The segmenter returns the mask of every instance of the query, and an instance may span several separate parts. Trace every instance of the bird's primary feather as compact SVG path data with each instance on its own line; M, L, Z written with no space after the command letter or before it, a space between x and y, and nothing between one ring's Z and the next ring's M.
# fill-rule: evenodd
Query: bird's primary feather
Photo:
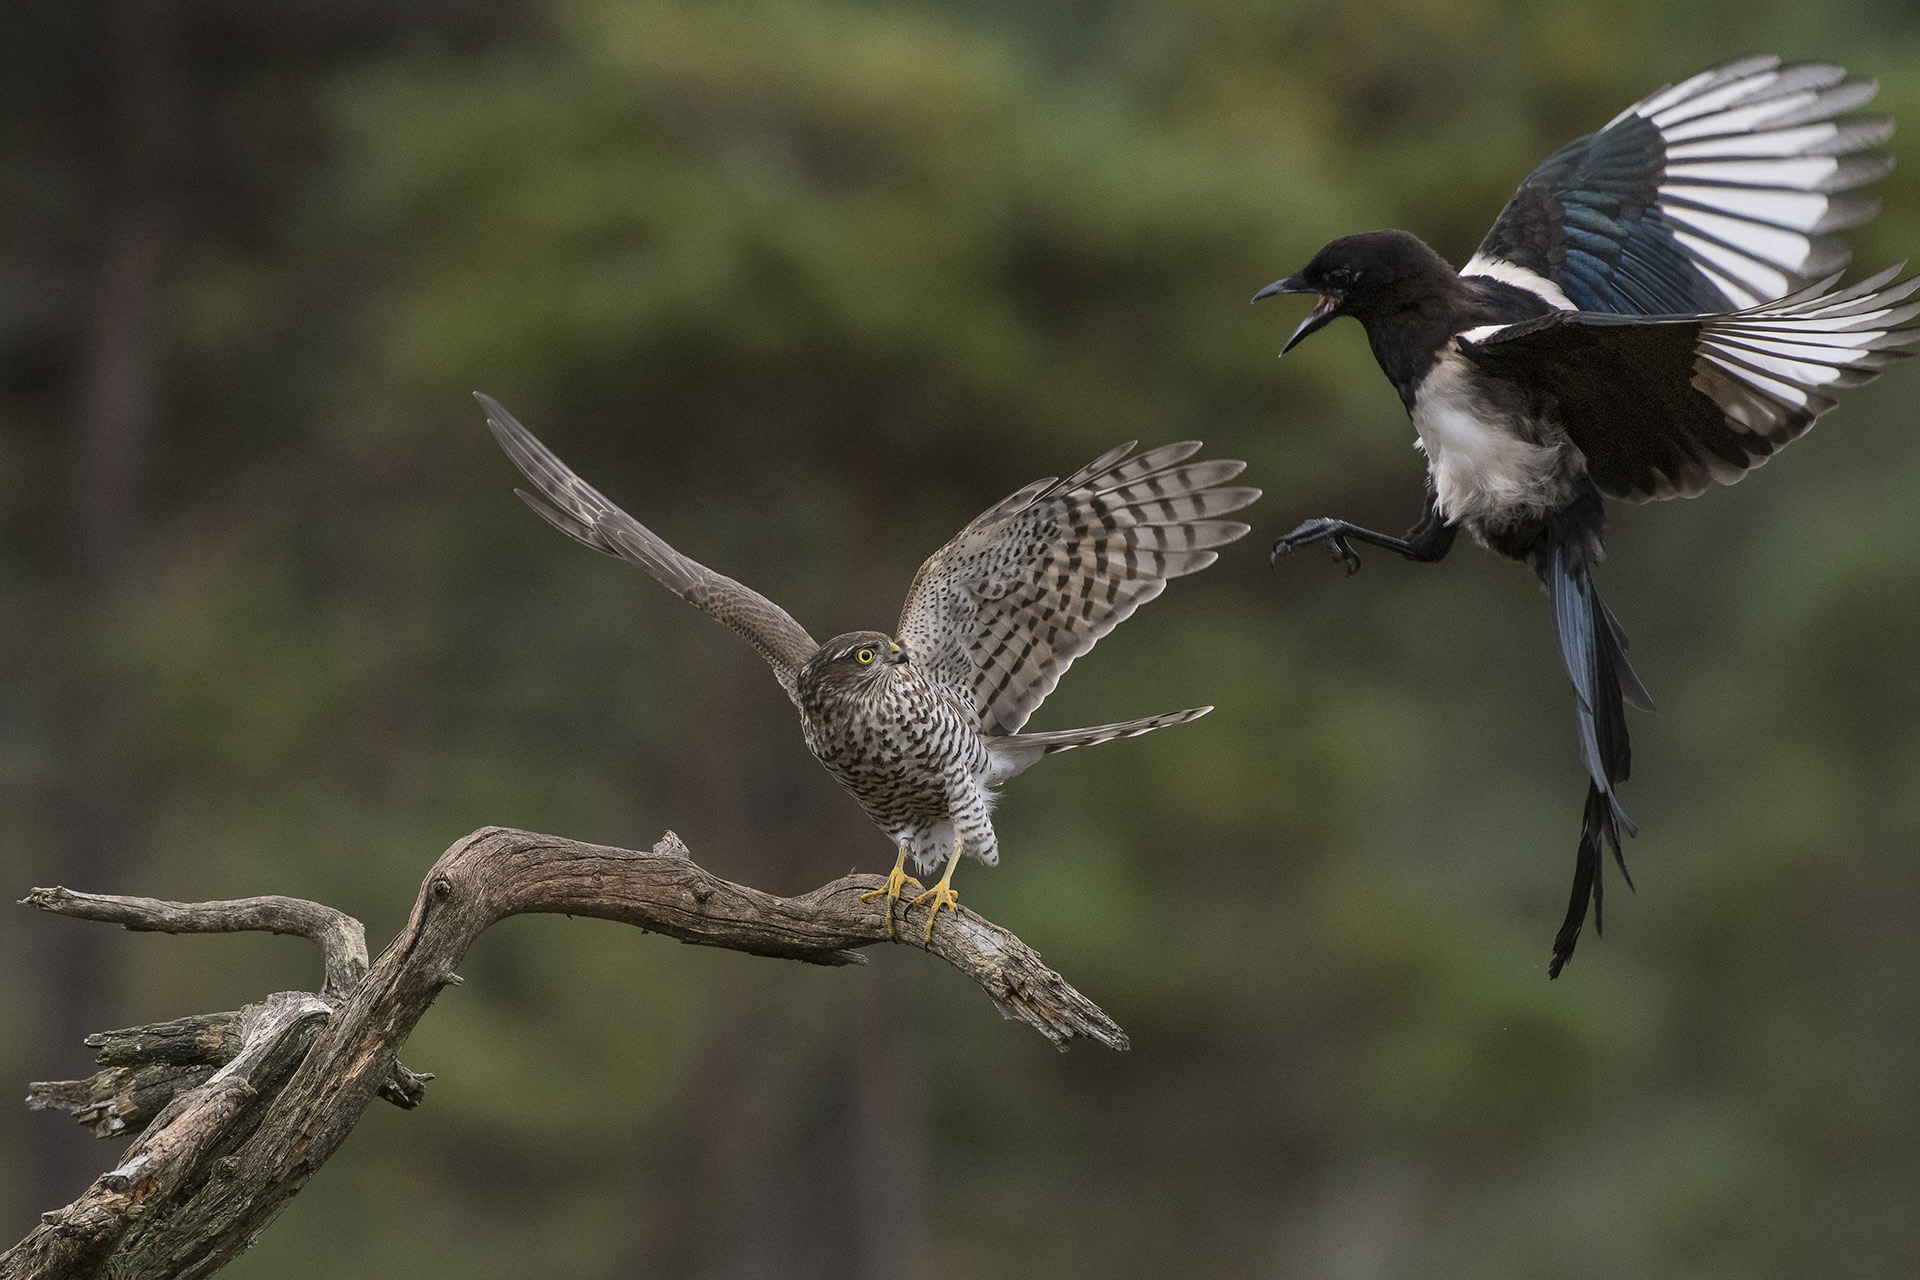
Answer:
M798 671L819 646L788 613L759 593L680 554L676 550L581 479L494 399L475 392L497 441L546 501L516 490L528 506L565 534L587 546L639 566L664 585L746 639L767 660L788 696L795 699Z
M1920 302L1906 301L1920 286L1920 276L1896 284L1899 266L1840 290L1830 279L1775 302L1719 316L1625 317L1603 313L1557 312L1459 344L1463 356L1494 377L1521 381L1554 407L1554 417L1584 458L1586 471L1606 496L1633 501L1696 495L1714 481L1732 483L1807 430L1835 401L1826 391L1865 383L1920 339L1911 323L1920 313Z
M1783 297L1846 265L1851 251L1833 232L1862 224L1875 215L1879 201L1857 189L1890 173L1893 159L1879 148L1892 134L1892 122L1882 117L1841 118L1873 98L1877 86L1830 64L1784 64L1775 56L1759 56L1730 63L1643 98L1597 132L1560 147L1525 180L1461 274L1487 276L1528 289L1561 309L1636 315L1702 314L1743 309Z

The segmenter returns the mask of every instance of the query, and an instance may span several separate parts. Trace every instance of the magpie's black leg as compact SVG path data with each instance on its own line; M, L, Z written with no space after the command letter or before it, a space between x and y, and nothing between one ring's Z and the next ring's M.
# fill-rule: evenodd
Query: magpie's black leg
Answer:
M1412 561L1426 563L1437 562L1449 552L1457 532L1457 526L1447 521L1437 510L1437 498L1429 481L1422 518L1403 538L1368 530L1339 519L1321 518L1305 522L1289 533L1276 540L1270 558L1274 560L1316 542L1326 542L1335 560L1344 563L1349 577L1360 568L1360 559L1350 543L1356 541L1397 553Z

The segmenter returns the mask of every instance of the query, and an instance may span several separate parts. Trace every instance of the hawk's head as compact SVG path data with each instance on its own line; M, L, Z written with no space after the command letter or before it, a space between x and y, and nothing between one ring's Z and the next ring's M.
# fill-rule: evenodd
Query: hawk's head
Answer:
M800 684L827 692L852 692L877 686L885 681L894 668L909 661L909 654L898 642L883 633L865 631L843 634L823 644L806 663L800 672Z

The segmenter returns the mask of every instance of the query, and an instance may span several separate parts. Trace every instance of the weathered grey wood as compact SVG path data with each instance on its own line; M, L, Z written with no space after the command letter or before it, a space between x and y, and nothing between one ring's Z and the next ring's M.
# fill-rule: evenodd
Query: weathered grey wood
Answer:
M140 1235L151 1226L165 1230L176 1209L203 1188L218 1157L256 1131L263 1106L299 1064L331 1007L316 994L280 993L241 1011L241 1047L234 1057L200 1084L173 1097L129 1148L121 1164L99 1177L73 1205L42 1215L42 1225L0 1259L0 1277L158 1276L171 1273L150 1269Z
M205 1083L219 1067L232 1060L242 1050L242 1013L234 1012L196 1016L88 1036L84 1043L99 1050L96 1059L105 1069L84 1080L30 1083L26 1103L29 1109L63 1110L100 1138L123 1136L142 1130L177 1094Z
M30 1083L26 1102L29 1109L65 1111L100 1138L119 1137L140 1131L177 1092L201 1084L240 1050L240 1012L196 1016L87 1036L85 1043L100 1050L95 1059L108 1069L82 1080ZM420 1105L432 1073L414 1073L397 1062L378 1096L406 1110ZM51 893L25 900L30 905L52 904L57 913L97 919L90 904L86 912L60 910L72 902L115 902L116 917L129 909L127 904L151 900ZM192 906L224 907L229 904L156 903L169 916L188 917ZM342 916L354 939L361 937L359 921ZM336 1004L340 997L322 993L322 998ZM364 975L364 943L359 964Z
M85 1045L98 1049L96 1060L101 1066L114 1067L153 1063L224 1065L240 1052L241 1013L234 1012L195 1016L87 1036Z
M407 925L369 967L359 922L319 905L278 897L198 905L37 889L24 901L40 909L147 930L193 932L263 929L313 938L327 957L327 983L320 996L284 992L234 1015L209 1015L91 1037L108 1069L88 1081L37 1085L44 1105L65 1108L94 1128L117 1117L124 1129L145 1125L123 1162L0 1258L0 1280L100 1275L132 1280L210 1275L240 1253L343 1142L375 1096L417 1106L427 1079L398 1065L398 1049L442 989L460 982L455 968L481 931L515 914L558 913L611 919L696 944L823 964L860 963L856 949L885 941L923 948L950 962L983 987L1006 1018L1024 1020L1062 1048L1075 1037L1125 1050L1125 1033L1015 936L965 909L940 914L927 940L925 910L898 904L891 933L882 903L861 900L883 877L855 874L790 899L722 880L696 866L671 831L650 852L631 851L502 828L485 828L453 845L430 870ZM169 1082L180 1086L168 1101L158 1100Z
M180 1065L158 1062L137 1066L116 1066L79 1081L34 1082L30 1084L26 1104L30 1110L63 1110L101 1139L141 1131L177 1094L206 1082L218 1068L210 1064Z
M81 893L58 887L32 890L22 903L56 914L117 924L128 930L174 933L267 932L306 937L321 947L325 968L322 996L342 996L365 976L369 963L363 925L351 916L314 902L275 895L235 900L188 904L147 898Z

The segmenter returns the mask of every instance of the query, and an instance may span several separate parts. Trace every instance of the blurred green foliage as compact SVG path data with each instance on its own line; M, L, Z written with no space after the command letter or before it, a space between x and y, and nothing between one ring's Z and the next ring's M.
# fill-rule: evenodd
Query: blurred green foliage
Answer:
M1245 300L1337 233L1402 225L1462 262L1517 181L1548 151L1660 84L1753 50L1836 60L1882 81L1879 109L1920 120L1920 17L1891 3L1083 0L1060 3L532 0L473 30L423 3L418 22L307 61L279 48L195 56L197 147L217 212L192 226L167 284L164 428L127 598L88 626L83 652L131 690L128 741L141 837L129 883L75 886L186 899L279 891L328 901L390 937L440 848L492 822L640 846L672 826L716 872L792 893L890 852L806 755L785 700L748 648L625 567L587 555L525 513L467 391L496 394L586 476L689 554L767 591L818 635L890 623L917 562L990 500L1124 440L1200 436L1266 489L1250 539L1146 609L1076 667L1035 721L1042 729L1216 702L1200 724L1053 760L1011 786L999 816L1004 865L959 874L964 901L1021 934L1132 1033L1133 1053L1054 1055L957 977L904 950L832 973L686 949L597 922L519 919L489 933L403 1055L438 1076L420 1112L377 1111L232 1273L239 1276L840 1276L877 1228L904 1276L1893 1277L1920 1273L1919 789L1920 461L1908 368L1853 396L1785 461L1700 501L1617 511L1603 582L1661 712L1635 718L1635 878L1559 983L1543 973L1569 880L1583 782L1545 606L1526 572L1466 547L1437 569L1373 559L1353 582L1314 558L1268 568L1265 542L1312 514L1392 527L1417 513L1421 470L1401 408L1351 325L1274 362L1296 311ZM62 443L88 227L62 106L8 96L1 251L0 862L12 898L46 874L55 688L81 655L59 639ZM115 1026L210 1010L318 981L312 957L284 939L112 937ZM34 1037L34 948L60 921L1 920L1 1079L85 1069ZM1920 246L1920 188L1896 173L1855 257L1875 268ZM0 1201L16 1236L32 1221L22 1135L52 1118L0 1115ZM83 76L89 32L21 5L22 46Z

